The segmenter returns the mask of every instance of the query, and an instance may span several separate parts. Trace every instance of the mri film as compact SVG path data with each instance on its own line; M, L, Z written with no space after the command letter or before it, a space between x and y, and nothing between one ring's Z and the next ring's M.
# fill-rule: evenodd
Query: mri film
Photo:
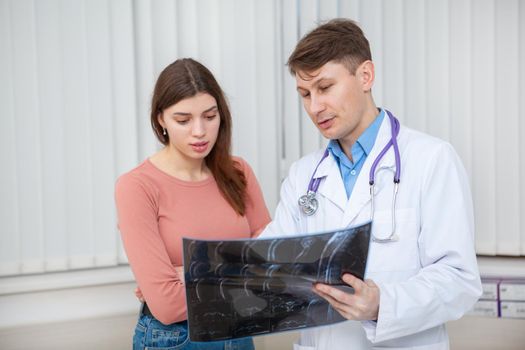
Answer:
M216 241L183 238L185 280L190 340L195 341L216 341L331 324L345 320L326 301L312 292L313 284L318 282L352 289L341 280L343 273L350 273L359 278L364 277L371 231L371 222L363 225L319 234L283 238Z

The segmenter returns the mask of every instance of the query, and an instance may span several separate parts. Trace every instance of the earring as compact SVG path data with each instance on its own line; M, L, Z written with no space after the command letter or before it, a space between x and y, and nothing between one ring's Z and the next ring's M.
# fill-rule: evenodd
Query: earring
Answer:
M163 128L163 135L166 136L167 134L166 128Z

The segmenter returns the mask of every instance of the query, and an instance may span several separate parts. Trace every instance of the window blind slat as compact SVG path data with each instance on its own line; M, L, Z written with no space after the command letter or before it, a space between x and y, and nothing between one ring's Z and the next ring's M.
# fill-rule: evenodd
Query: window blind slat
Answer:
M277 92L277 87L280 82L278 74L279 59L276 44L278 33L278 29L276 1L268 1L264 2L256 1L254 5L255 25L255 68L256 103L255 107L257 111L254 122L256 129L255 133L258 134L255 157L251 159L255 165L254 170L258 174L265 174L258 178L270 211L273 214L279 197L280 173L279 153L282 142L279 137L280 128L278 124L280 120L278 105L280 101Z
M115 237L107 232L114 232L110 229L114 224L114 213L113 194L115 171L115 164L113 147L114 129L112 108L113 102L111 79L111 40L109 18L109 4L106 0L86 1L86 41L88 56L89 102L89 128L91 132L90 138L91 170L90 178L93 185L91 191L93 217L92 218L93 249L95 257L94 266L114 266L117 262L117 249Z
M495 94L495 45L494 2L489 0L471 2L473 14L472 19L472 80L471 84L472 96L473 122L471 126L473 134L473 173L472 182L476 221L476 243L478 253L492 255L496 253L496 227L495 215L496 209L495 204L496 200L495 189L495 143L494 132L495 128L494 117L496 111L494 98Z
M13 58L14 114L17 188L19 205L18 218L18 226L20 234L21 273L35 273L44 271L44 248L42 198L42 161L40 129L42 124L41 118L38 94L38 78L37 64L38 56L36 44L35 9L32 1L17 1L11 3L11 14L16 20L12 21L12 36L17 39L12 41Z
M302 107L300 110L300 129L301 127L300 143L301 155L304 155L314 151L321 147L321 139L317 129L310 120L310 118ZM315 27L319 20L320 13L319 12L318 2L314 0L305 0L300 2L299 9L300 16L299 21L299 37L292 46L291 54L297 42L297 40ZM294 82L293 88L295 91L295 80Z
M64 122L65 134L64 134L66 179L65 185L67 208L66 217L68 237L69 268L88 268L94 266L93 205L92 198L92 162L91 137L95 136L90 124L90 84L88 64L88 54L86 17L84 1L77 1L62 2L62 30L64 109Z
M61 51L60 5L58 1L35 2L36 10L36 27L38 60L37 64L39 77L38 82L39 108L41 124L40 132L42 161L42 183L43 231L45 239L45 271L56 271L67 270L68 266L68 239L65 219L66 213L66 194L63 185L65 181L64 134L63 93L62 58Z
M113 181L121 174L135 166L138 162L138 117L136 103L129 103L136 100L137 93L135 79L135 61L133 35L133 13L131 0L118 0L110 2L111 48L111 77L112 95L113 133L114 137L113 144L115 163L115 172ZM126 263L127 260L117 228L116 211L114 207L113 188L111 192L112 218L112 226L104 231L116 241L118 247L116 251L118 263Z
M519 3L519 35L519 55L518 60L519 64L519 68L518 72L519 76L519 101L518 99L519 111L518 128L520 135L525 135L525 121L522 119L525 112L525 69L523 66L523 62L525 62L525 5L522 0ZM520 252L522 256L525 256L525 192L525 183L524 179L525 169L525 137L520 137L519 140L519 173L518 183L520 196L519 210L520 224L520 245L521 247Z
M425 30L426 44L426 64L427 68L426 93L428 97L425 116L427 128L426 131L433 135L446 140L449 140L449 124L450 118L449 97L450 93L449 86L449 75L444 72L450 71L449 58L449 29L448 2L439 0L426 1L426 26Z
M426 113L426 107L427 99L426 90L427 78L426 51L425 2L417 0L407 0L405 3L405 14L404 18L405 22L405 47L404 68L406 73L405 80L405 115L403 118L404 123L418 130L424 131L427 127L426 123L427 119L423 117Z
M383 64L384 60L384 29L385 19L388 14L384 12L384 2L380 0L372 0L368 1L360 1L360 25L364 32L369 42L372 53L372 57L375 67L375 80L373 88L373 94L376 105L381 106L385 105L383 96L385 87L384 82L385 77Z
M151 21L152 30L151 43L154 50L153 61L155 75L154 79L158 76L163 68L176 59L178 50L178 32L179 15L177 1L167 0L161 0L159 1L151 1L151 17L156 20ZM185 36L187 31L184 31Z
M449 22L450 30L449 34L450 44L449 85L446 89L455 91L449 94L450 104L450 141L455 147L462 160L468 175L472 179L472 130L471 126L473 122L472 109L472 94L470 86L472 80L471 63L472 57L471 32L472 22L470 6L470 0L449 1ZM461 94L457 93L459 91L463 92Z
M292 162L301 156L301 112L302 106L296 88L295 80L289 73L288 68L284 64L292 52L300 36L299 29L300 23L298 13L298 2L288 1L282 1L280 4L281 13L280 34L282 38L282 49L280 58L283 65L281 71L283 99L281 109L283 119L281 137L283 141L282 160L283 166L281 170L281 176L283 179L287 175L287 171ZM302 122L309 122L307 120Z
M495 148L496 157L495 162L496 172L495 176L496 210L495 214L497 231L497 254L506 255L520 255L519 191L509 190L508 184L519 184L519 118L519 75L515 73L519 71L519 37L519 12L517 0L506 0L495 3L495 65L496 69L495 80L496 93L494 97L496 113L493 117L495 121Z
M152 154L156 151L158 146L152 132L149 119L151 95L158 74L154 65L154 56L153 35L158 34L153 31L153 19L152 14L151 1L147 0L135 0L133 3L133 33L135 48L134 54L136 62L135 67L136 91L138 138L138 145L139 149L138 156L139 162Z
M384 19L383 33L384 39L383 45L384 55L384 76L383 80L385 88L382 107L383 106L394 112L403 123L405 114L404 110L405 92L405 78L406 74L404 64L405 49L404 32L404 22L403 5L402 0L389 1L384 3L384 10L387 15Z
M20 232L18 225L18 209L19 205L17 187L17 166L15 126L14 97L13 50L2 50L0 57L0 117L0 162L3 166L0 172L0 222L2 222L2 234L0 234L0 276L11 275L19 273ZM0 1L0 48L13 48L11 4L7 1Z

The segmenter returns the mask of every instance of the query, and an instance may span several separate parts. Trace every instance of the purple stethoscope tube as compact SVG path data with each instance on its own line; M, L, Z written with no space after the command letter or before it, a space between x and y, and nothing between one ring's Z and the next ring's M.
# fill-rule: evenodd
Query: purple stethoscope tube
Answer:
M389 118L391 126L391 138L389 142L385 146L373 163L369 175L369 184L372 185L375 183L375 171L380 161L392 145L394 149L396 170L394 177L394 183L400 183L400 168L401 170L400 161L400 155L398 146L397 141L397 137L399 133L400 125L398 119L393 116L389 111L385 110Z
M373 220L374 210L374 197L375 175L377 167L384 156L391 147L393 148L395 157L395 172L393 180L394 184L394 189L392 205L392 232L387 238L383 239L372 237L375 242L388 242L397 240L395 233L395 205L400 179L401 166L399 149L397 139L400 129L400 124L397 118L395 118L391 112L385 110L389 119L391 127L391 137L389 141L381 151L372 164L369 175L369 180L371 200L371 220ZM327 148L315 169L310 180L307 193L299 198L298 203L303 212L309 216L314 214L318 208L318 202L315 197L320 184L324 177L319 178L315 178L316 172L322 161L330 154Z

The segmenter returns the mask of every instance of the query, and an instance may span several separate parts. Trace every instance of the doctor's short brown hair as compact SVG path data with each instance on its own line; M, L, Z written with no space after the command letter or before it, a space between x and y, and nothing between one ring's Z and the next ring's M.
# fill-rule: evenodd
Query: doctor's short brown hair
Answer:
M365 61L372 60L369 42L360 27L354 21L347 19L340 18L333 19L319 26L308 33L299 41L288 60L287 64L292 75L298 73L307 75L312 72L320 68L325 64L331 61L344 64L351 74L354 75L358 66Z

